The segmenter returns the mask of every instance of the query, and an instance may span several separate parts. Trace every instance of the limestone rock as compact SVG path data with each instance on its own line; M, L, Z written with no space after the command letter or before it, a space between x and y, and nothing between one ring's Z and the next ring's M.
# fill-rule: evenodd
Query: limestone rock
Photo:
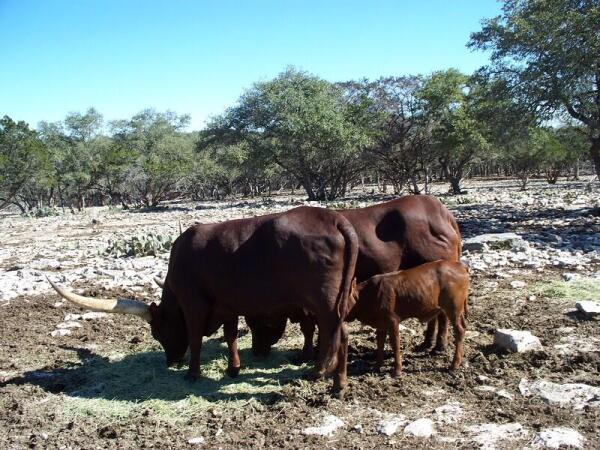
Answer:
M426 418L422 418L409 423L404 429L404 434L411 435L417 437L430 438L435 432L432 419Z
M600 407L600 388L580 383L572 383L560 384L544 380L539 380L530 382L526 379L522 379L519 384L519 389L522 395L526 397L533 396L539 397L547 403L554 406L579 410L589 407Z
M500 348L513 352L523 352L535 350L540 350L543 348L539 339L528 331L505 329L499 329L495 331L494 338L494 345Z
M532 442L534 446L540 446L548 448L557 449L563 447L582 448L585 438L578 432L570 428L562 427L556 427L554 428L544 429L536 435Z

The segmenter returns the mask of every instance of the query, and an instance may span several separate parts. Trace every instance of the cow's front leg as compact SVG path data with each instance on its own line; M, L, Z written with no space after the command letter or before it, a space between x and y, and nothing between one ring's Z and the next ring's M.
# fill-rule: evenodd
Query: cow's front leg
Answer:
M190 354L189 367L185 379L192 382L198 379L200 371L200 355L202 346L202 342L206 329L208 323L208 319L210 311L208 302L200 300L194 296L186 301L182 301L182 307L185 319L188 336Z
M238 318L225 322L223 326L225 339L227 343L229 355L228 362L227 374L233 378L237 377L240 371L240 367L241 365L237 346L238 328Z
M303 334L304 338L304 344L301 355L301 359L304 361L309 361L315 359L314 345L313 347L314 336L316 325L314 318L306 314L304 314L299 321L301 330Z

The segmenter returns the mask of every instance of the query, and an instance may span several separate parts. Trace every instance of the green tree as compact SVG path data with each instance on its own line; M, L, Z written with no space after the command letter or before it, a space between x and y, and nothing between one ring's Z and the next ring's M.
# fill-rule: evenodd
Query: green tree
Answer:
M192 168L192 152L197 136L183 132L189 123L189 115L178 115L172 112L159 113L153 110L144 110L129 120L113 122L115 144L135 160L126 173L128 192L132 201L137 202L149 207L154 207L175 193L177 189L185 184Z
M433 149L436 154L444 176L450 183L452 193L457 194L461 193L460 182L467 175L469 166L482 152L488 148L486 124L479 116L480 99L486 95L484 87L476 82L475 78L467 76L454 69L444 71L434 72L425 82L418 94L425 103L424 107L427 115L432 124L433 142Z
M596 0L505 0L502 15L483 21L482 30L471 35L470 47L492 51L490 72L501 74L511 81L513 94L527 99L531 107L546 115L565 112L586 127L589 141L589 154L595 165L596 174L600 177L600 3Z
M370 141L368 133L356 116L356 110L343 100L341 90L327 81L292 68L287 70L271 81L257 83L241 96L236 106L230 109L221 117L216 118L209 126L210 139L205 140L202 145L217 142L230 144L244 140L248 143L255 157L267 162L274 162L296 178L306 191L310 200L334 199L344 194L347 184L357 171L359 157Z
M406 183L410 183L412 193L420 193L418 181L423 178L427 190L429 175L435 159L431 151L431 129L423 110L423 101L417 95L423 84L423 78L415 76L387 77L373 81L365 80L340 83L349 101L356 105L358 116L363 115L367 127L374 131L371 145L367 152L372 156L373 164L392 184L396 193L400 193Z
M25 121L14 122L9 116L4 116L0 121L0 209L12 204L18 206L23 213L33 206L32 202L37 200L36 196L22 196L27 191L37 191L40 186L46 186L49 167L49 162L47 150L35 130L31 130Z

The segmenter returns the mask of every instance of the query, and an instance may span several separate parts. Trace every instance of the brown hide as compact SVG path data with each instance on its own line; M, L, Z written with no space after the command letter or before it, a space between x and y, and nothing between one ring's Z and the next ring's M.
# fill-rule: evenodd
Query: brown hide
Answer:
M355 274L359 282L375 275L413 267L426 262L440 259L458 261L461 253L461 239L457 223L448 209L436 198L423 195L412 195L364 208L338 211L348 219L358 235L359 251ZM253 342L252 348L255 354L268 354L270 347L282 336L287 316L265 318L254 314L245 318L252 332ZM308 330L305 334L304 356L311 357L314 325L310 324L311 318L298 314L303 331ZM447 321L441 315L438 339L436 348L441 349L445 347ZM424 349L432 346L435 339L435 320L429 324Z
M389 334L395 358L394 374L398 375L402 367L398 323L408 318L416 318L423 322L427 322L439 314L444 313L454 328L456 352L450 369L455 369L460 366L464 352L465 318L469 285L469 276L467 268L462 263L441 260L424 264L414 268L375 276L359 284L354 284L350 302L351 308L347 318L348 322L357 319L363 323L376 328L378 336L378 366L383 362L383 348L386 334Z
M317 362L318 376L335 370L337 388L345 386L347 338L343 322L347 312L347 302L358 251L356 234L346 218L335 212L321 208L299 207L283 213L211 224L198 224L186 230L175 242L172 249L161 304L151 306L153 335L164 345L168 361L174 361L183 356L184 344L181 340L181 329L187 330L187 339L191 352L189 378L196 378L199 368L199 359L202 337L214 333L221 324L225 324L225 334L231 353L230 364L240 366L235 344L238 315L278 315L294 308L306 309L314 316L323 332L324 347Z

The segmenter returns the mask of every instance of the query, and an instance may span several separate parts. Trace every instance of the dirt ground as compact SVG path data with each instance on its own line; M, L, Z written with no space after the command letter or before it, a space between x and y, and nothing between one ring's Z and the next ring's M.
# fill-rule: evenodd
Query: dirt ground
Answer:
M535 437L543 428L564 427L574 429L586 439L582 448L600 448L600 408L596 402L579 409L557 406L535 396L523 396L518 386L523 379L600 386L600 355L599 322L573 310L576 301L584 299L600 300L599 265L585 265L577 282L564 281L564 268L518 269L510 279L498 275L497 270L473 272L464 368L454 374L447 371L451 355L434 356L413 351L422 337L423 325L412 321L403 322L404 373L397 379L390 377L391 353L388 346L386 365L380 373L374 371L374 331L357 323L350 324L349 393L342 402L330 396L331 380L315 382L307 380L311 365L298 361L301 335L296 325L289 325L285 337L267 359L251 356L249 331L243 324L239 333L243 369L237 380L225 376L227 354L220 332L206 341L202 355L203 377L193 385L182 379L186 368L167 369L161 347L152 339L147 325L134 317L114 316L78 321L81 327L64 336L50 336L68 313L82 314L76 307L59 303L56 294L35 291L0 303L0 448L177 448L197 446L210 448L271 447L298 448L369 448L392 447L437 449L450 448L531 448L537 445ZM525 353L505 353L492 345L494 331L499 328L527 330L541 339L544 349ZM489 203L479 203L475 197L465 205L449 205L468 235L480 234ZM125 295L149 301L157 297L153 286L133 293L128 288L108 287L93 278L72 285L88 295L107 297ZM436 433L427 439L402 432L405 425L422 417L431 419ZM547 217L547 210L537 208L538 213L512 217L519 229L540 232L538 217ZM337 416L339 428L326 436L309 434L308 428L322 425L329 415ZM582 214L582 233L600 233L598 220ZM488 425L519 424L513 431L495 437ZM34 234L45 240L52 221L30 220L41 228ZM384 433L382 426L396 421L401 424L395 433ZM6 272L16 261L7 257L1 265ZM519 289L510 284L515 278L525 283ZM20 219L12 219L19 231ZM489 210L490 217L498 212Z

